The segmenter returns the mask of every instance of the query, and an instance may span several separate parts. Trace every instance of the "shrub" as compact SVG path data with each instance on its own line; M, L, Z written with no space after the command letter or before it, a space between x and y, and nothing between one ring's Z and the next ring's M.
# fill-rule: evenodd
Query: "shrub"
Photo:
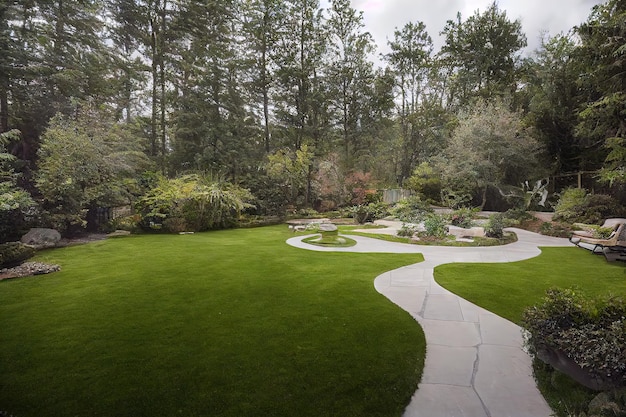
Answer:
M490 216L488 221L485 227L485 232L488 237L497 238L502 238L504 234L503 230L506 225L506 219L504 213L495 213Z
M412 237L418 232L418 228L416 225L404 223L397 233L397 236L404 237Z
M620 390L615 390L600 393L592 399L588 406L587 412L576 415L576 417L607 417L626 416L626 389L622 389Z
M366 205L362 205L356 206L352 209L352 216L357 222L361 224L379 219L386 217L389 213L388 205L382 202L377 203L371 203Z
M312 208L302 208L297 211L296 215L297 217L306 218L318 218L321 214L314 209Z
M520 222L533 219L535 217L523 208L512 208L507 210L504 214L505 218L507 219L514 220L518 222Z
M595 223L600 224L604 219L612 217L620 217L625 214L624 209L614 198L608 195L598 194L588 194L586 190L569 188L563 191L555 208L555 214L554 219L571 223L577 222L590 224Z
M411 190L419 194L426 200L434 203L441 201L441 196L442 184L440 176L428 162L424 162L414 169L412 176L405 180L404 185L403 183L404 188Z
M443 238L447 234L446 225L446 219L444 216L434 213L429 213L425 218L424 222L424 226L426 235L439 238Z
M0 177L0 243L17 240L29 229L37 212L36 208L36 204L31 197L26 191L12 187L7 183L2 183Z
M428 213L432 213L433 210L428 203L424 201L418 196L412 196L401 200L395 205L391 211L392 215L401 221L411 223L417 223L422 221Z
M584 374L569 374L577 381L593 389L612 389L626 386L626 303L618 298L604 298L588 299L572 290L549 289L542 305L531 307L524 312L522 323L527 332L527 345L532 353L536 354L540 359L545 360L546 352L556 352L570 359L582 370Z
M177 233L184 232L189 230L186 222L184 218L178 217L169 217L163 221L163 228L168 232L173 233Z
M139 224L141 221L141 216L137 214L121 217L116 218L111 221L112 227L115 230L123 230L131 232L136 232L140 229Z
M19 265L36 254L35 253L35 249L31 246L25 245L20 242L7 242L9 243L0 244L0 268L10 268Z
M477 210L468 208L461 208L454 211L450 216L450 221L452 225L464 228L469 228L473 226L473 218Z
M143 217L142 223L143 227L155 228L153 226L161 224L167 219L184 219L186 231L201 231L234 226L243 210L252 206L248 203L253 197L249 191L232 184L197 175L186 175L173 179L161 178L156 186L137 202L136 207ZM172 220L170 225L174 228L180 227L181 222Z

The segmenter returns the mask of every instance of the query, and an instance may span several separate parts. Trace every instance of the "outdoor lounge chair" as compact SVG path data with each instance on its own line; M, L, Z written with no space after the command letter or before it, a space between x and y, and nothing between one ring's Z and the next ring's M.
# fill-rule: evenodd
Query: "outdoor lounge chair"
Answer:
M613 227L613 231L609 237L605 239L593 238L592 230L587 230L575 231L570 238L571 242L578 246L589 250L598 254L604 254L608 261L622 260L626 260L626 219L607 219L601 227Z

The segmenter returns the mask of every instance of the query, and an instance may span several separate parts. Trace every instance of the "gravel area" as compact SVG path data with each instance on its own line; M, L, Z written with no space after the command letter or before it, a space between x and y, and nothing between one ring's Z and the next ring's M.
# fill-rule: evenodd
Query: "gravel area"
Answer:
M39 262L26 262L18 266L11 268L0 269L0 280L6 279L17 278L35 275L39 275L46 274L58 271L61 269L59 265L47 264Z

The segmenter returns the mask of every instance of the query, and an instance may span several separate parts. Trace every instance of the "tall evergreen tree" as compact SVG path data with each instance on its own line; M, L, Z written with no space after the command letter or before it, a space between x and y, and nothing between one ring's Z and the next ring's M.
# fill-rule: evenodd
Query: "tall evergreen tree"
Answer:
M415 156L421 152L419 148L421 140L424 134L423 129L430 128L423 123L414 123L423 120L418 114L423 106L431 63L431 54L433 49L432 40L422 22L406 24L401 30L394 31L394 39L388 43L392 52L384 56L395 74L397 88L399 92L399 103L398 116L401 132L401 141L396 148L401 153L398 157L399 163L398 183L410 176L417 161Z
M278 52L279 31L285 21L286 0L243 0L243 13L245 37L249 50L247 51L250 61L250 79L251 101L255 107L259 101L262 114L263 134L263 145L265 153L269 153L273 147L271 136L272 113L270 100L275 82L276 63Z
M363 15L352 8L348 0L333 0L331 4L330 13L327 23L329 39L329 59L328 80L331 92L330 99L337 114L338 122L341 132L345 161L349 169L358 161L360 155L366 148L366 144L362 139L364 125L368 117L365 113L371 109L367 104L372 98L374 78L373 64L370 59L370 54L374 52L375 47L371 35L364 31Z
M444 65L448 67L448 75L453 78L450 88L449 105L466 105L478 97L485 99L494 97L511 96L517 89L517 71L521 50L527 45L526 38L521 29L521 22L517 20L511 22L504 11L499 9L498 4L494 1L483 14L477 11L465 21L461 21L461 13L457 15L456 21L449 20L442 33L445 37L446 41L440 52Z
M626 3L622 0L610 0L605 3L595 6L588 20L576 30L582 40L582 54L585 58L586 70L583 86L589 93L588 103L580 114L580 122L577 128L578 138L590 148L599 150L599 157L606 157L603 173L603 178L610 182L626 182Z
M579 90L578 82L582 68L577 44L571 35L559 35L544 40L533 61L527 63L527 79L526 94L530 97L526 119L535 127L539 139L545 146L553 172L570 172L580 169L584 164L580 158L586 157L586 152L577 143L575 136L578 109L584 99Z

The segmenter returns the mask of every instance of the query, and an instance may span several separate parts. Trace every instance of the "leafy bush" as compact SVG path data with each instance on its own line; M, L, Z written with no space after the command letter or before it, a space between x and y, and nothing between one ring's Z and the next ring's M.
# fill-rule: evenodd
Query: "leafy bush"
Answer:
M435 203L439 202L441 199L442 184L440 176L428 162L423 162L417 167L415 169L411 177L405 180L403 187L417 193L427 201Z
M504 215L506 219L514 220L520 222L533 219L534 216L524 209L522 208L512 208L507 210L504 214Z
M141 216L137 214L116 218L111 221L112 229L115 230L123 230L131 232L137 232L140 228Z
M612 197L608 195L598 194L588 194L586 190L570 188L562 192L555 208L555 214L554 219L571 223L594 223L601 224L605 218L620 217L625 214L625 209Z
M541 224L540 231L541 234L548 236L567 238L571 236L572 233L570 225L559 223L555 223L545 222Z
M418 228L416 225L404 223L401 227L397 232L397 236L404 237L412 237L418 232Z
M594 397L589 404L587 412L582 412L575 417L607 417L626 416L626 389L622 389L620 390L614 390L606 392L603 392Z
M401 221L411 223L417 223L422 221L428 213L432 213L433 210L428 203L424 201L418 196L412 196L401 200L395 204L391 211L392 215Z
M35 249L31 246L25 245L19 242L7 242L9 243L0 244L0 268L10 268L19 265L36 254L35 253Z
M468 208L461 208L454 211L450 216L450 221L452 225L464 228L469 228L473 226L473 218L477 210Z
M430 213L425 217L424 221L425 235L440 238L446 237L447 232L446 227L447 222L445 217L441 215L434 213Z
M200 231L219 228L231 227L235 225L239 216L243 210L251 206L248 202L254 197L248 191L230 183L217 181L196 175L186 175L173 179L161 178L156 186L137 202L136 208L142 215L142 227L147 228L159 228L159 225L165 225L165 230L178 231L184 226L185 231Z
M7 182L4 183L0 182L0 243L19 239L29 229L36 214L36 204L31 197L29 193L24 190L12 186Z
M178 217L170 217L165 219L162 224L165 231L172 233L177 233L184 232L189 230L186 222L184 218Z
M377 203L372 203L365 205L360 205L353 207L352 211L352 215L355 220L360 224L373 221L379 219L386 217L389 213L389 208L387 204L382 202Z
M549 289L543 303L525 310L523 317L523 327L528 331L527 342L529 349L541 359L543 354L547 351L562 353L584 371L584 376L570 375L581 383L592 388L610 389L626 386L626 303L618 298L605 298L587 299L573 290Z
M502 238L504 234L503 230L506 225L506 219L505 214L501 213L495 213L490 216L488 221L485 227L485 232L488 237L498 238Z
M320 213L315 210L311 208L302 208L297 211L296 216L303 218L316 218L320 216Z

